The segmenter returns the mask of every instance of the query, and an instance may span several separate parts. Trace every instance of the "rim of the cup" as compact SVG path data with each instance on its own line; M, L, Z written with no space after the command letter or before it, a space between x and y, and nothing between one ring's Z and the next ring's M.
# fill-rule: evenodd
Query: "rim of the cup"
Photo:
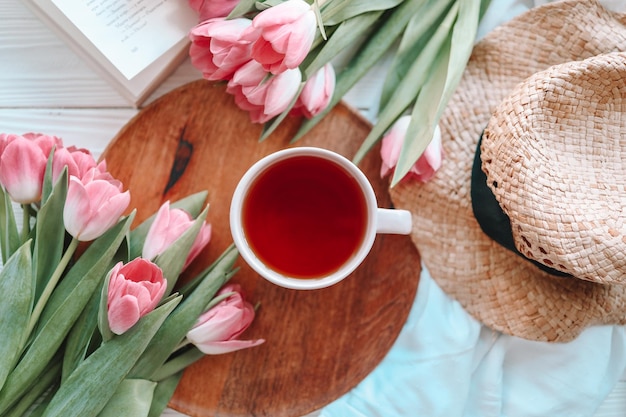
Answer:
M376 197L370 182L362 171L347 158L333 151L327 149L315 147L293 147L274 152L258 160L244 173L236 187L231 201L229 221L233 240L241 256L251 268L265 279L277 285L287 288L303 290L310 289L318 289L328 287L339 282L348 276L361 264L372 248L376 235L376 215L378 207ZM241 218L243 202L249 187L257 176L274 163L294 156L318 156L337 163L354 177L364 192L367 206L367 229L359 249L339 269L328 275L318 278L295 278L284 275L268 267L256 256L247 243L242 224Z

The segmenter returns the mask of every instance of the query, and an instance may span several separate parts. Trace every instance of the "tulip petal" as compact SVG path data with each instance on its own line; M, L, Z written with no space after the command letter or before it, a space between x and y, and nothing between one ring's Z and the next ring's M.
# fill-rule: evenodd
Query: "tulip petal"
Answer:
M184 266L185 269L201 252L204 248L209 242L211 238L211 225L207 224L203 224L190 250Z
M136 298L129 295L114 300L108 310L108 320L111 331L116 334L119 335L123 334L139 321L140 315L139 305Z
M98 207L92 214L82 231L80 239L84 241L89 241L98 237L117 223L130 202L130 195L128 191L112 196L105 202Z
M299 69L294 69L292 70L288 70L276 76L270 81L272 84L271 88L267 87L267 96L265 102L265 113L269 115L275 116L283 112L289 105L298 91L302 76Z
M381 177L385 176L394 169L398 161L404 140L404 138L410 123L411 117L407 115L399 118L394 124L387 134L383 137L380 152L383 163L381 167Z
M250 60L250 41L243 37L244 32L250 27L251 23L249 19L240 18L231 20L221 19L212 19L198 25L191 30L189 37L192 43L189 53L193 65L203 73L203 77L210 80L227 80L231 78L236 70Z
M167 201L160 208L147 234L144 244L142 255L144 258L153 259L165 251L188 230L192 227L195 221L187 211L178 208L172 209ZM208 242L210 238L210 228L202 221L202 225L187 255L186 261L183 267L184 269L192 261Z
M68 171L68 176L75 176L80 178L80 173L79 168L68 148L61 148L55 150L53 158L52 171L52 179L54 184L65 167L67 167Z
M256 27L264 27L276 25L283 25L292 22L311 10L311 6L303 0L288 0L284 2L267 9L258 14L253 20L253 25Z
M274 74L280 74L288 69L295 69L300 65L309 52L313 42L317 28L317 22L315 13L307 2L300 0L289 0L264 10L253 19L251 28L245 31L244 37L254 43L251 52L252 58L261 63L266 70Z
M234 332L230 338L231 339L236 339L250 326L253 321L255 317L255 311L253 306L249 302L245 302L242 308L241 322L240 329Z
M209 341L217 341L231 339L232 335L240 331L241 327L241 320L244 316L242 310L234 306L217 306L208 311L208 316L201 316L199 320L200 324L196 326L187 333L187 337L193 344Z
M166 239L165 235L159 232L167 228L169 221L170 206L169 201L165 201L161 206L157 212L153 222L146 236L142 253L142 257L150 260L155 258L162 250L165 245Z
M91 207L87 192L81 182L75 177L70 177L67 197L63 213L64 223L67 230L72 236L76 237L80 235L83 229L86 220L84 214L91 212Z
M233 340L214 342L210 342L195 344L195 345L199 350L208 355L215 355L228 353L252 347L257 346L265 342L265 339L258 339L254 340Z

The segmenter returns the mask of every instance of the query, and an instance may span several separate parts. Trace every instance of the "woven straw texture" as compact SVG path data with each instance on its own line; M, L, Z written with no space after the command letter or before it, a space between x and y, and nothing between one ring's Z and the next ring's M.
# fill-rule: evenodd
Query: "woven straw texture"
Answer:
M581 60L605 53L626 50L626 16L610 13L594 1L562 1L532 9L491 32L475 46L462 79L440 122L445 159L443 165L432 180L426 183L403 182L392 188L391 195L396 207L410 210L413 214L412 238L432 276L447 294L456 299L471 314L486 325L505 333L533 340L565 342L574 339L587 325L626 323L626 288L618 285L603 285L580 279L556 277L541 271L528 261L499 246L483 233L473 215L470 198L471 168L478 140L498 105L525 79L554 65Z
M503 210L509 217L517 249L528 257L573 276L595 282L620 284L626 280L626 171L623 166L626 154L626 53L614 53L555 66L531 76L498 106L485 131L481 145L482 169L487 175L487 182Z

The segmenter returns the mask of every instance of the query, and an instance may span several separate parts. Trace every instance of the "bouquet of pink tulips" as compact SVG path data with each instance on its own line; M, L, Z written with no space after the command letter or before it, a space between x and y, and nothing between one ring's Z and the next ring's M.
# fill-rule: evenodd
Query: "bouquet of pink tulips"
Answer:
M130 202L129 191L107 171L105 162L98 163L88 151L65 146L58 137L36 134L14 135L0 134L0 245L3 264L0 277L0 416L160 416L172 395L185 367L207 354L224 353L261 344L263 340L239 340L240 335L254 319L255 309L244 299L240 287L226 283L234 273L232 266L239 253L231 246L209 267L183 286L176 286L178 277L210 240L211 230L206 221L205 193L192 195L171 205L166 201L155 215L131 230L134 213L124 216ZM16 220L23 213L21 224Z
M479 22L489 4L489 0L238 0L189 0L190 6L199 12L200 23L190 31L192 64L209 80L227 82L227 90L241 109L248 111L252 122L265 124L262 139L266 138L288 114L306 117L294 139L305 134L378 62L388 54L394 52L381 93L377 121L354 158L357 163L401 116L408 116L411 122L402 129L405 133L398 152L392 184L396 183L412 170L433 137L442 112L459 81L472 49Z

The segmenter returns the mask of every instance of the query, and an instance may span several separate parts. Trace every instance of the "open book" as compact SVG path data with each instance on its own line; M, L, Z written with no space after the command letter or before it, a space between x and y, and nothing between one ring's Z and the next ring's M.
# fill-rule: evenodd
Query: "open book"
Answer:
M198 21L198 15L189 6L187 0L23 0L41 20L46 23L65 40L68 45L80 55L132 105L139 106L160 83L187 56L189 43L187 35L189 31Z

